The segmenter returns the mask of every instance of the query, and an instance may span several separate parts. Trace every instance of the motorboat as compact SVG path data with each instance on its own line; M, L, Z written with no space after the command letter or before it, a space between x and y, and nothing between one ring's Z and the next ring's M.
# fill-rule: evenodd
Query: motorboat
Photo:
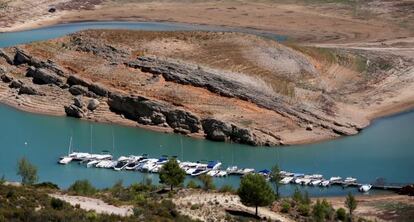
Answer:
M238 167L236 166L231 166L226 169L226 170L229 175L232 174L236 174L238 170Z
M301 185L308 185L311 181L311 179L307 178L303 178L301 182Z
M210 169L202 168L197 168L193 173L192 171L191 176L197 176L207 173L209 170Z
M302 184L303 178L296 178L294 181L295 184Z
M345 178L344 182L347 183L354 183L358 180L357 179L352 177L349 177Z
M65 165L69 163L73 160L73 158L68 156L67 156L60 158L61 159L57 162L60 164Z
M316 186L320 184L321 184L322 180L317 179L312 181L311 182L310 184L314 186Z
M219 177L223 177L227 176L227 172L222 170L221 170L214 176Z
M103 160L92 160L90 161L86 164L87 168L89 168L95 166L100 162Z
M221 171L217 170L212 170L208 172L207 171L207 175L211 176L215 176Z
M361 185L358 190L361 192L368 192L372 187L372 185L370 184L363 184L365 185Z
M323 180L320 184L321 186L326 187L330 185L330 180Z
M283 178L280 182L282 184L289 184L291 182L293 182L291 181L295 178L291 177L287 177Z
M342 180L342 178L340 177L332 177L328 180L330 180L330 182L336 182Z
M219 169L222 164L221 162L217 161L209 161L207 165L207 169L211 170L215 170Z

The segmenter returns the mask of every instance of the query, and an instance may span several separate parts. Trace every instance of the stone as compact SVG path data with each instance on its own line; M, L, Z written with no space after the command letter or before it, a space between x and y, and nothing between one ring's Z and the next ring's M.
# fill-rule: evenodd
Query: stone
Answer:
M32 77L36 74L33 74L36 72L36 68L34 66L30 66L27 70L26 75L26 77Z
M56 74L48 70L40 68L37 68L34 72L28 71L31 72L31 76L33 77L33 82L37 84L54 84L58 86L60 86L64 85L63 80Z
M3 50L1 48L0 51L0 57L4 58L8 64L13 65L13 60L11 56Z
M90 99L88 103L88 104L87 108L92 111L96 109L97 109L100 104L100 102L96 99Z
M82 109L78 107L73 104L72 105L66 106L64 107L65 111L65 114L66 112L67 116L69 116L77 118L83 118L85 114L83 110Z
M9 82L13 81L13 77L9 76L6 74L2 74L0 77L3 82L6 83L11 83Z
M108 95L108 90L103 86L99 84L92 84L87 88L91 91L100 96L107 97Z
M38 95L42 96L46 94L43 93L38 91L38 90L31 86L23 85L22 85L19 90L18 94L34 95Z
M312 131L313 129L313 125L312 124L308 124L306 127L307 132L308 131Z
M26 63L31 65L33 63L32 61L32 57L30 56L20 49L17 49L13 60L13 64L15 65L26 64Z
M10 84L9 85L10 88L21 88L19 87L23 86L24 83L20 80L12 80Z
M187 130L192 133L195 133L200 131L201 127L199 119L194 115L186 111L177 109L176 110L172 110L166 113L166 120L169 125L170 126L175 129L180 129Z
M152 123L152 120L148 117L139 117L137 121L139 123L144 125L148 125Z
M73 85L69 88L69 92L73 95L77 96L78 95L85 95L89 93L88 88L80 85Z
M206 135L206 138L215 141L225 141L229 139L231 134L232 134L232 126L221 121L212 118L202 119L202 126L204 131Z
M83 108L84 106L83 101L81 96L78 96L74 98L74 105L80 108Z
M153 124L159 125L162 124L166 123L166 118L163 114L158 112L154 112L151 116L150 118Z
M88 87L92 84L89 81L84 79L79 76L75 75L70 75L67 79L67 84L71 86L74 85L79 85L83 86Z

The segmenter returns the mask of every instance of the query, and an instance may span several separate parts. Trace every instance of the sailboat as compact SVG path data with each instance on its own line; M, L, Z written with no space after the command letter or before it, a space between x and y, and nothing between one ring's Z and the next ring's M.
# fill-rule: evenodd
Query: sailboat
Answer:
M68 149L68 155L61 158L60 159L58 162L60 164L65 165L71 162L74 159L70 156L70 152L72 144L72 138L71 136L70 141Z

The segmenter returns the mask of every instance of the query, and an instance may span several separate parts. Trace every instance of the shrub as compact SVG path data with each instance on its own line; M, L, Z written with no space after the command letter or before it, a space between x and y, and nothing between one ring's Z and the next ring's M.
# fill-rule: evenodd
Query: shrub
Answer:
M198 178L203 184L203 189L206 190L210 190L215 189L215 185L213 184L213 180L211 176L205 174L201 174L203 175L198 176Z
M22 184L27 185L31 185L35 183L38 179L36 166L35 166L29 162L26 158L23 158L19 160L18 165L18 170L17 175L21 176L21 178Z
M73 193L77 195L93 195L97 192L96 188L94 188L88 180L77 180L76 182L69 187L68 191Z
M201 187L197 184L196 183L195 181L191 180L190 180L187 185L187 188L193 189L197 189Z
M301 203L303 202L303 198L302 194L297 187L296 189L295 187L295 190L292 196L292 199L297 203Z
M339 208L338 210L337 208L336 215L336 219L340 221L345 221L346 219L346 210L343 208Z
M224 185L220 188L219 192L226 193L234 193L236 192L232 186L230 185Z
M300 204L298 208L298 211L301 216L305 216L306 217L310 215L310 206L306 204Z
M57 198L53 198L52 197L51 202L50 204L53 209L58 210L62 210L64 207L65 202Z
M0 179L0 185L3 185L6 181L4 174Z
M284 213L289 213L291 206L291 204L286 200L284 200L281 205L281 212Z

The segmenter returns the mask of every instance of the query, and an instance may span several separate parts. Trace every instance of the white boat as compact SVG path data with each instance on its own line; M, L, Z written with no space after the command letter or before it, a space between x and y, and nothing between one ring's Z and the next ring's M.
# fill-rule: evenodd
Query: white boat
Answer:
M209 161L207 165L207 169L211 170L215 170L219 169L222 164L221 162L217 161Z
M227 172L222 170L221 170L214 176L221 177L227 176Z
M65 165L69 163L73 160L73 158L66 156L64 157L63 157L57 162L60 164Z
M308 185L311 181L311 179L307 178L303 178L301 182L302 185Z
M87 167L89 168L96 165L103 160L92 160L87 163Z
M255 170L252 168L244 168L246 169L242 169L242 174L245 175L251 173L253 173Z
M210 169L203 168L200 168L196 169L193 173L192 171L191 176L199 176L199 175L207 173L209 170Z
M361 186L360 185L359 190L361 192L368 192L372 187L372 185L370 184L365 184Z
M320 184L321 186L326 187L330 185L330 181L328 180L323 180Z
M311 185L316 186L320 184L321 184L322 180L316 179L318 180L315 180L311 181Z
M301 184L303 179L304 178L296 178L294 181L295 184Z
M221 171L217 170L212 170L208 172L207 171L207 175L211 176L215 176Z
M344 182L347 183L354 183L358 180L356 178L348 177L346 178L345 178Z
M322 179L323 176L320 174L313 174L311 175L305 175L305 178L314 179Z
M283 178L280 182L282 184L287 184L291 182L294 178L292 177L287 177Z
M73 152L68 156L73 158L73 160L82 161L82 160L90 158L91 154L82 152Z
M60 159L58 162L60 164L65 165L69 163L73 160L73 157L70 157L70 151L72 143L72 138L71 136L69 145L68 150L68 156L65 156L61 158Z
M238 170L238 167L236 166L231 166L226 169L226 170L228 174L236 174Z
M340 177L331 177L329 180L332 182L334 182L342 180L342 178Z

